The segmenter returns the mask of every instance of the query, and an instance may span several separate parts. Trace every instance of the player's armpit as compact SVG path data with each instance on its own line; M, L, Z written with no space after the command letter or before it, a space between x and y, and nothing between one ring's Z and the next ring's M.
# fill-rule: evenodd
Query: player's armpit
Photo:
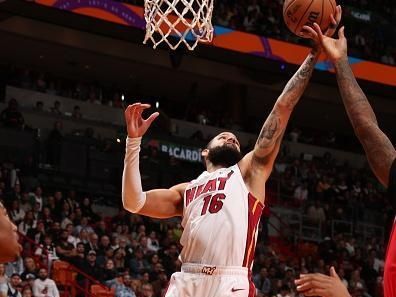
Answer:
M151 190L146 192L146 201L144 205L137 213L143 215L155 218L168 218L177 216L181 216L183 212L183 195L188 183L183 183L175 186L169 189L159 189Z

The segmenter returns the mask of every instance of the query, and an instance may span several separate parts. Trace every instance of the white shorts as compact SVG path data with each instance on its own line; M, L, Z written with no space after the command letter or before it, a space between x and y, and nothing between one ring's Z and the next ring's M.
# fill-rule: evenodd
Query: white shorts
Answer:
M177 272L172 274L168 289L164 297L255 297L255 288L252 282L249 281L250 277L247 268L243 267L236 267L230 266L224 267L187 263L182 265L181 272Z

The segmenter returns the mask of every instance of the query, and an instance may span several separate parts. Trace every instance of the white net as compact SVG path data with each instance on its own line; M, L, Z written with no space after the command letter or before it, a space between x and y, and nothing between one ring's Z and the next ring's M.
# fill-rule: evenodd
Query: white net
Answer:
M211 21L213 9L213 0L145 0L145 9L146 33L144 43L145 45L149 39L153 44L153 48L164 42L172 49L174 50L183 44L191 51L197 46L198 42L211 42L213 37L213 27Z

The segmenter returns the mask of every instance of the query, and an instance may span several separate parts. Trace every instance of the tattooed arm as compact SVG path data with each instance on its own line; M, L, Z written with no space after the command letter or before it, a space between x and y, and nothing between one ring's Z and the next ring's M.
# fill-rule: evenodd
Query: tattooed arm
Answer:
M249 153L240 161L239 166L250 191L258 198L263 201L265 194L263 191L263 185L266 181L271 173L274 162L279 150L282 138L292 111L304 92L311 76L316 62L319 55L319 50L313 49L298 70L286 85L283 91L277 100L271 112L265 122L262 128L256 143L254 149Z
M381 130L378 125L376 117L372 108L367 98L358 84L349 65L347 57L342 57L334 62L339 90L348 115L356 135L361 143L366 153L370 165L374 173L383 185L387 187L389 179L389 174L391 166L396 157L396 152L394 147L386 135Z
M280 143L292 111L304 92L312 75L313 70L319 54L319 50L313 49L298 70L286 85L283 91L277 100L270 114L266 120L262 128L253 151L252 158L254 165L266 165L275 159L276 155L277 155Z
M333 62L336 72L337 81L342 99L356 135L364 148L370 165L375 175L384 186L388 186L390 169L392 164L396 157L396 152L392 144L386 135L379 128L376 117L365 95L359 86L349 65L347 53L347 41L344 34L344 26L338 31L338 39L331 38L324 35L321 31L319 25L315 23L312 28L306 28L315 38L320 44L325 51L329 59Z

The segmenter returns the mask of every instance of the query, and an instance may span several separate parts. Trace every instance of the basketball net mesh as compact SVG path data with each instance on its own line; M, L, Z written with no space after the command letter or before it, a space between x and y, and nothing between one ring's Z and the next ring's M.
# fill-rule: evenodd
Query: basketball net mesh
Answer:
M146 23L146 35L143 43L146 44L148 40L152 41L154 50L160 43L165 42L174 51L179 45L184 44L189 50L193 50L197 46L198 42L211 42L213 37L213 27L211 21L213 9L213 0L145 0L145 10L144 15Z

